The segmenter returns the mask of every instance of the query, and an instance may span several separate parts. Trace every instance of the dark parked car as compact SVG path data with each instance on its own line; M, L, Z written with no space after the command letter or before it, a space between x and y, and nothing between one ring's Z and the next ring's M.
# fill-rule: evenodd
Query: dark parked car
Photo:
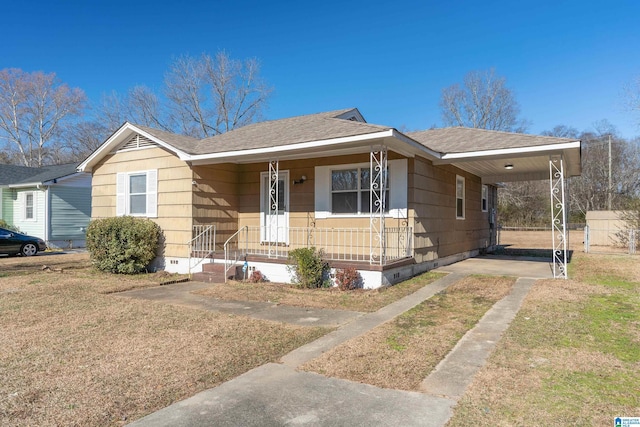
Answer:
M42 251L46 250L46 244L42 239L17 232L3 228L0 228L0 254L4 254L15 255L20 254L23 256L30 256L35 255L38 251Z

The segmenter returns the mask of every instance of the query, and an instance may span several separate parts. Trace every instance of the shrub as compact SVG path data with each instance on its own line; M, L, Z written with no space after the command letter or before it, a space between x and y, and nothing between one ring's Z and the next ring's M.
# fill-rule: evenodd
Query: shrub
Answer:
M337 269L335 275L335 279L336 283L340 290L345 291L349 290L353 290L362 287L362 282L361 277L358 271L353 267L349 267L342 269Z
M298 287L305 288L317 288L331 286L328 279L329 265L322 259L323 251L317 251L314 246L309 248L301 248L293 250L289 253L289 263L288 267L289 272L293 274L294 282Z
M114 273L133 274L145 271L150 262L155 258L161 234L161 228L154 222L147 219L136 218L129 216L118 217L93 220L88 227L86 237L86 244L93 264L100 270Z
M5 220L1 219L0 220L0 228L4 228L12 231L19 232L19 228L6 222Z
M249 277L249 282L254 283L258 283L266 281L266 279L264 275L258 270L254 270Z

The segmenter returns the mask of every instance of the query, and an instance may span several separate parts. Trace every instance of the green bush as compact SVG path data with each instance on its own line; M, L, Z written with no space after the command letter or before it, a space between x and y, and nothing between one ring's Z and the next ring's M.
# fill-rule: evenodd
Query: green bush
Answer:
M5 220L1 219L0 220L0 228L3 228L14 231L19 232L19 228L6 222Z
M301 248L293 250L289 253L289 263L288 267L289 272L293 274L294 278L294 282L298 287L305 288L317 288L330 286L330 282L328 278L329 266L322 258L323 250L317 251L314 246L309 248Z
M106 218L92 221L87 228L86 243L93 264L100 270L114 273L131 274L143 272L156 255L161 234L161 228L154 222L147 219L136 218L129 216Z

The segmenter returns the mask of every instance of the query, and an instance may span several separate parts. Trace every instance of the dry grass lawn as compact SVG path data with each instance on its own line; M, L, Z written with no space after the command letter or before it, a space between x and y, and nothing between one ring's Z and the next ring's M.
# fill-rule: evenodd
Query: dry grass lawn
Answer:
M537 282L527 297L521 310L484 368L479 372L470 388L459 403L448 425L507 426L564 426L568 425L597 426L613 425L615 416L638 416L640 412L640 264L636 257L611 255L591 255L576 253L570 266L570 280L549 280Z
M199 294L224 300L241 301L256 301L271 302L294 306L348 310L366 312L373 312L403 297L412 293L443 276L443 274L428 272L393 286L370 290L341 291L336 288L306 289L299 289L292 285L266 282L260 283L252 283L231 281L225 284L217 284L212 287L196 292Z
M195 310L162 304L114 297L109 292L156 284L171 278L164 275L120 276L98 273L89 268L87 255L46 255L29 258L0 258L0 421L1 426L115 426L124 424L203 390L217 385L264 363L275 361L291 350L326 333L327 329L293 326ZM41 270L47 264L54 272Z
M508 293L515 282L514 278L478 276L469 276L395 319L374 329L366 334L351 340L333 349L304 365L302 369L326 375L374 385L379 387L408 390L418 390L420 384L466 332L473 327L489 308Z

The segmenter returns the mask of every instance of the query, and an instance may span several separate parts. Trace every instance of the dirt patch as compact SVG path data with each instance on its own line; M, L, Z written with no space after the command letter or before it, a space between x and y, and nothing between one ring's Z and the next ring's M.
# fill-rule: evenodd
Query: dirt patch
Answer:
M366 334L342 344L304 365L302 369L326 375L369 384L381 387L408 390L418 390L420 384L465 333L474 326L477 322L492 305L507 294L516 280L512 278L475 276L467 277L392 321L378 327Z
M266 282L259 283L237 282L233 281L223 284L217 284L212 287L196 292L200 295L208 296L223 300L234 301L256 301L276 303L294 306L348 310L366 312L375 311L399 299L416 291L443 276L438 273L425 273L406 281L392 286L369 290L358 289L350 291L341 291L337 288L299 289L292 285L281 284Z

